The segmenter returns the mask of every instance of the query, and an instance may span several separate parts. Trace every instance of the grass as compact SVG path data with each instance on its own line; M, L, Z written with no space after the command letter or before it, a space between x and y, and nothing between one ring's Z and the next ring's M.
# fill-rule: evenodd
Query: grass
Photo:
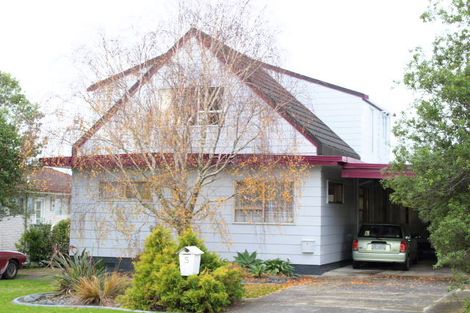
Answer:
M15 280L0 280L0 313L65 313L69 312L86 313L94 313L117 312L103 309L83 308L35 307L16 305L11 302L16 298L30 294L55 291L56 287L53 276L56 272L46 269L23 269ZM299 282L293 284L291 283L278 284L266 283L249 283L245 284L245 298L256 298L264 296L299 283Z
M105 310L101 309L71 308L38 307L33 307L17 305L12 303L15 298L26 295L36 293L40 293L54 291L55 287L53 277L49 275L45 276L32 276L27 274L29 270L23 270L15 280L0 280L0 313L64 313L68 312L95 313L116 312L118 311Z
M245 293L245 298L256 298L264 296L273 293L286 287L284 284L266 284L260 283L258 284L246 284L244 285Z

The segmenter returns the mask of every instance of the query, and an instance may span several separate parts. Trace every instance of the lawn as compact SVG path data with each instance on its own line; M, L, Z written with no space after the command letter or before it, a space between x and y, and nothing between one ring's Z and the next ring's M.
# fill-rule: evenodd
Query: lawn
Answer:
M90 313L119 312L109 310L85 308L65 308L43 307L34 307L17 305L12 303L15 298L26 295L36 293L40 293L54 291L54 280L53 276L54 272L46 269L27 269L21 271L17 278L13 280L0 280L0 313L39 313L43 312L52 313L73 312ZM257 298L277 291L289 287L292 283L277 284L249 283L245 285L245 298Z
M15 298L29 294L47 292L54 290L54 281L52 276L43 276L35 277L24 273L28 271L23 271L24 274L19 274L17 278L13 280L0 280L0 313L42 313L40 312L49 313L76 312L87 313L119 312L117 311L106 310L100 309L84 309L64 308L42 307L33 307L17 305L12 303Z

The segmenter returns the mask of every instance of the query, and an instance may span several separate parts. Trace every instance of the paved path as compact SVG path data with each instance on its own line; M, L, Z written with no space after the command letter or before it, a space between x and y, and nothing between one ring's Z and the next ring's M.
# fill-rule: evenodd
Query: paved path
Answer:
M273 313L277 312L288 313L302 313L306 312L329 313L336 312L340 313L379 312L398 313L407 312L423 312L424 308L429 306L447 294L448 282L430 278L422 279L400 278L358 278L344 277L335 279L320 279L318 283L308 285L292 287L259 299L247 300L229 310L230 313Z

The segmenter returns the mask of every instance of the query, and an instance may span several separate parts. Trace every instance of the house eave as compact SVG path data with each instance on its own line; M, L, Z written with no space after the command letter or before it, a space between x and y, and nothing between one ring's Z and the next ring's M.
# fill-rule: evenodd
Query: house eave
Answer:
M341 177L346 178L358 178L383 179L388 176L387 171L389 164L379 163L366 163L351 157L339 155L328 156L324 155L268 155L246 154L240 154L234 157L229 155L221 155L211 156L215 159L224 158L233 158L232 163L242 162L257 157L259 163L270 161L275 161L281 164L286 160L296 157L299 163L315 166L340 166L342 169ZM138 166L141 159L142 165L145 156L141 154L121 154L119 155L93 155L77 157L66 156L50 157L41 158L40 162L44 165L56 167L71 168L88 168L96 166L103 167L115 167L117 164L127 166ZM152 157L159 159L159 154L155 153Z

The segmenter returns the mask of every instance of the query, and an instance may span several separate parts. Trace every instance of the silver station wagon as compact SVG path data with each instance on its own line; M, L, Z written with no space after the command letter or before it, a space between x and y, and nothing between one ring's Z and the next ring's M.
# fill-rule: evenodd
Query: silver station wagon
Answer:
M386 224L364 224L361 227L357 237L353 242L352 246L353 254L353 268L359 268L362 262L377 262L400 263L403 270L409 270L411 262L416 263L418 255L417 252L417 242L408 235L400 225Z

